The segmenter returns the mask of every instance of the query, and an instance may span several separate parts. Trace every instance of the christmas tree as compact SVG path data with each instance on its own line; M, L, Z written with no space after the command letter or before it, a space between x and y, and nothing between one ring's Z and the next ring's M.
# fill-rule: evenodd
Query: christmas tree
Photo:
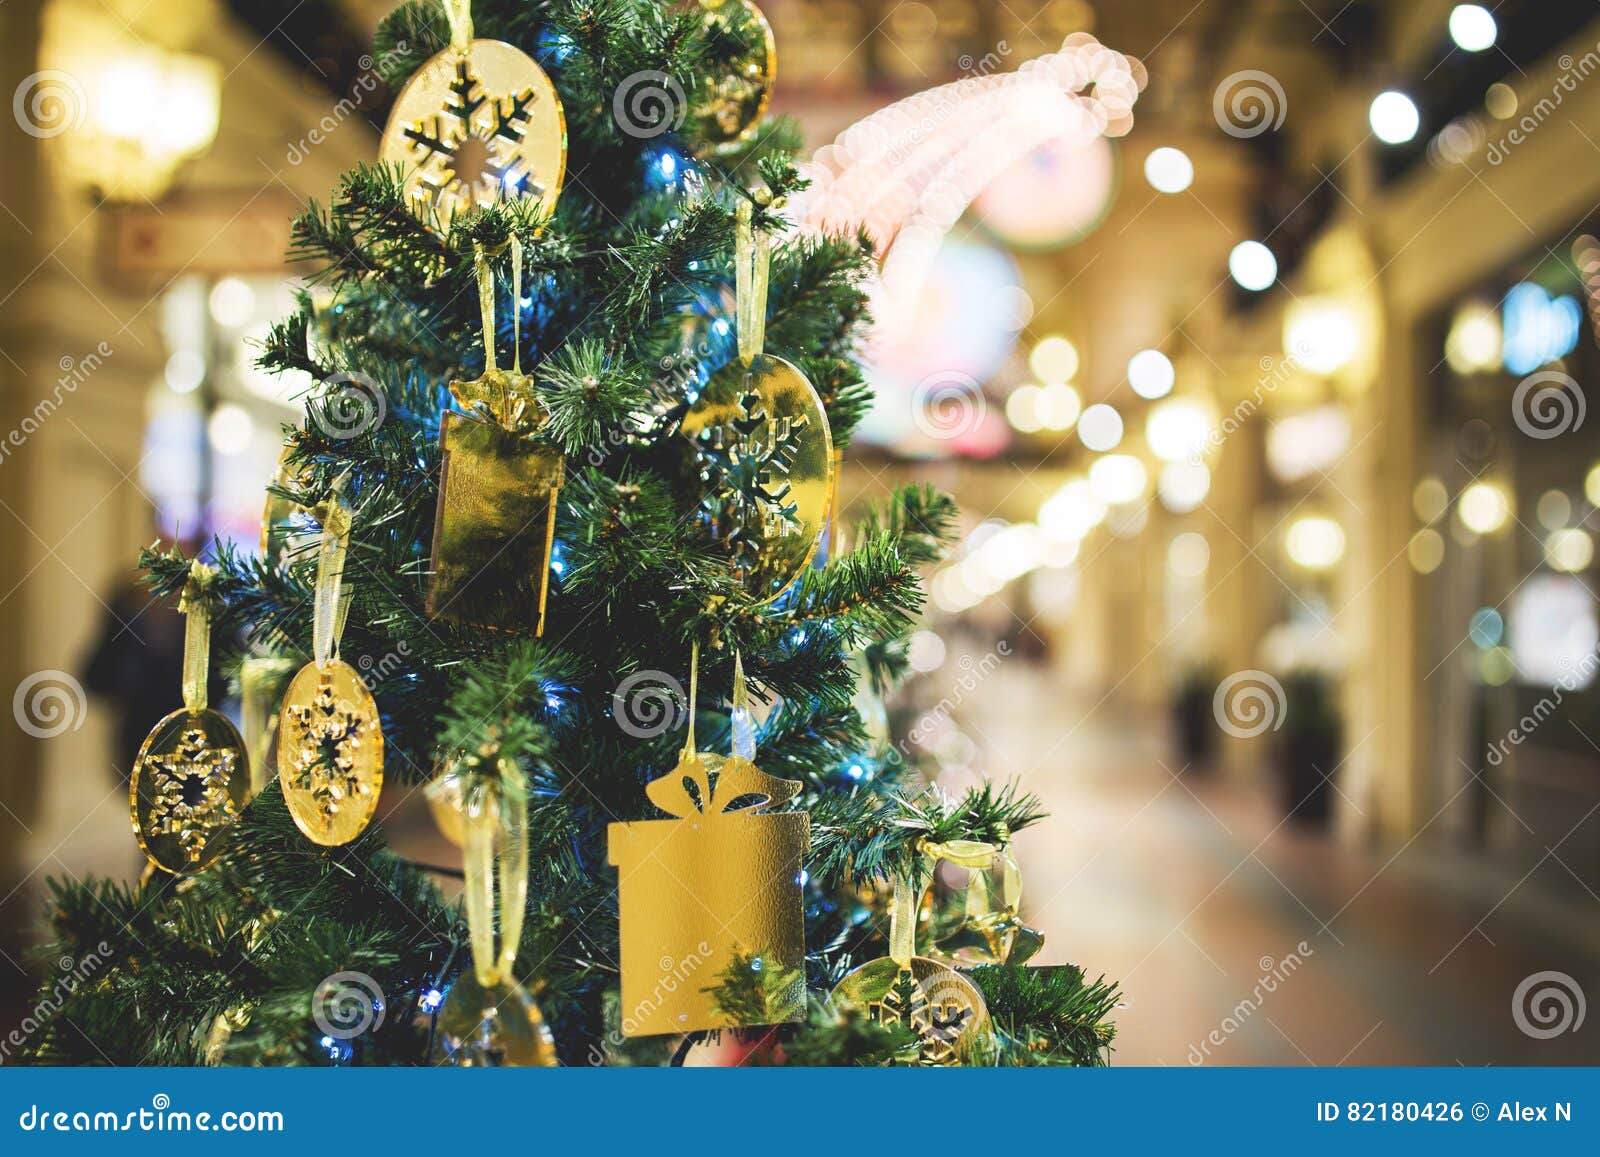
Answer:
M437 115L390 126L402 159L358 168L293 224L309 287L260 352L260 364L309 386L269 503L266 554L214 546L202 564L156 545L141 557L152 591L209 616L221 663L246 684L331 652L365 673L378 716L366 722L329 692L285 708L275 768L238 807L194 754L207 737L187 731L161 772L191 774L201 789L162 798L151 830L175 833L190 859L132 886L103 881L53 886L49 958L117 946L102 969L48 1004L31 1059L44 1063L400 1064L509 1062L516 1042L452 1049L444 1026L453 994L484 980L484 945L509 936L498 983L542 1014L561 1064L663 1064L715 1036L640 1034L623 992L629 913L620 911L615 826L656 819L674 768L721 768L690 787L687 810L734 804L736 755L759 764L756 821L798 817L804 868L795 880L738 879L738 863L697 863L718 892L800 892L805 953L789 962L743 941L709 975L672 972L672 983L708 997L725 1025L766 1026L749 1063L1104 1064L1116 991L1071 967L1025 967L1031 935L1008 904L1011 836L1042 818L1032 799L1010 788L940 793L864 717L905 671L904 642L922 607L920 571L946 548L956 520L950 499L918 485L844 518L829 487L820 537L806 524L808 493L838 469L806 470L818 423L779 414L750 390L749 354L788 361L814 386L833 451L844 451L872 396L855 361L874 249L863 236L797 235L783 221L783 202L803 187L793 123L759 117L770 79L770 32L742 3L673 7L650 0L477 0L463 30L464 3L413 0L383 23L375 50L396 82L455 49ZM366 820L377 790L360 776L376 757L389 792L430 791L444 817L466 827L467 859L510 865L499 900L447 900L432 869L400 858ZM933 862L942 857L1008 879L988 902L916 917ZM564 176L541 151L552 130L551 94L492 77L480 41L502 41L538 61L564 113ZM981 995L978 1020L904 962L912 945L970 967L948 974ZM890 983L869 1000L827 997L853 970L891 952ZM546 484L452 507L440 489L535 476ZM360 830L348 843L307 827L305 808ZM446 590L441 549L477 561ZM711 428L697 418L716 399L733 417ZM449 428L489 431L482 445L450 441ZM694 749L727 758L684 764L689 726ZM207 810L221 828L214 845L194 817ZM330 545L342 561L342 586L328 583ZM902 918L890 944L890 893ZM452 463L442 479L441 424Z

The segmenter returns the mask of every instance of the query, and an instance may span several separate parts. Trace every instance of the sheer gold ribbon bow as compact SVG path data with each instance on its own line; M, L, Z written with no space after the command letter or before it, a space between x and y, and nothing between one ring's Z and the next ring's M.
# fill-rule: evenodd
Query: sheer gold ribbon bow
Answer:
M496 984L514 984L513 966L520 944L527 902L529 853L527 841L528 801L522 773L508 761L500 760L497 776L487 777L477 789L469 791L463 807L464 829L464 900L476 979L487 990ZM496 882L498 886L498 946L496 942Z

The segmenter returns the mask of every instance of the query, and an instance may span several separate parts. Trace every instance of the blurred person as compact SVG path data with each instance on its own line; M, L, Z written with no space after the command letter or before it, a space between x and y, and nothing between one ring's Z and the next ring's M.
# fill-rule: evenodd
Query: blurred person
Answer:
M172 606L154 596L145 588L141 577L130 577L109 597L97 637L84 666L84 683L86 690L109 701L117 713L114 764L124 783L129 779L137 755L154 724L177 707L181 688L186 618ZM213 662L208 687L208 701L218 705L227 694L227 682ZM186 555L194 554L193 543L178 544Z

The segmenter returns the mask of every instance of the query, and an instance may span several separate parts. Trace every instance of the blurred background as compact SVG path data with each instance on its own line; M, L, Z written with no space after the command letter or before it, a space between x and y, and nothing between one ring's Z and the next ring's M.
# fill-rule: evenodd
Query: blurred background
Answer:
M867 220L885 256L870 359L880 405L845 461L845 504L921 479L953 491L966 513L961 548L930 576L930 618L911 649L916 678L888 708L904 747L956 791L982 774L1039 792L1054 816L1018 838L1027 919L1048 936L1041 962L1073 961L1124 986L1115 1064L1600 1064L1600 1023L1586 1023L1587 997L1600 995L1600 618L1595 596L1600 417L1585 414L1600 363L1600 14L1592 0L1414 0L763 0L780 48L776 110L799 117L816 152L803 224ZM289 217L354 163L372 159L391 95L369 43L387 0L7 0L0 8L2 91L13 95L0 176L0 683L14 710L0 719L0 1000L21 1014L31 1001L26 947L52 875L135 877L143 861L128 831L125 779L138 740L175 697L182 625L131 587L136 550L157 536L254 541L294 387L252 371L250 341L290 308ZM1045 60L1094 61L1091 37L1137 62L1066 115L1027 79Z

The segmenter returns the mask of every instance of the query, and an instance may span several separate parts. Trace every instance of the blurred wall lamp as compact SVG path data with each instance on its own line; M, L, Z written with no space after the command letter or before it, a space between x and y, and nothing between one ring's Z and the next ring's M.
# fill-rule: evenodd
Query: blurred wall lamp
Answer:
M84 79L76 91L66 93L86 103L77 126L62 136L72 181L109 200L156 200L170 188L183 164L209 149L217 133L220 110L221 69L209 58L142 45L118 48L74 71Z

